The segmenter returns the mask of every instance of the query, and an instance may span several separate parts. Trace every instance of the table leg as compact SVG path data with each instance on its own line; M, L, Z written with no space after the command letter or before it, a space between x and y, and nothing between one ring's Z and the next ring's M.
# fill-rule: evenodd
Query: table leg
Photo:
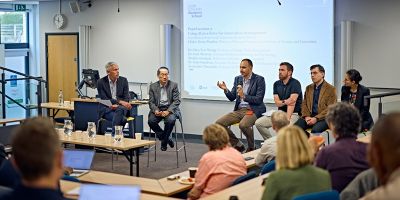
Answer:
M136 164L136 176L139 177L139 157L140 151L139 153L139 148L137 148L135 149L136 155L135 154L136 158L136 162L135 160Z

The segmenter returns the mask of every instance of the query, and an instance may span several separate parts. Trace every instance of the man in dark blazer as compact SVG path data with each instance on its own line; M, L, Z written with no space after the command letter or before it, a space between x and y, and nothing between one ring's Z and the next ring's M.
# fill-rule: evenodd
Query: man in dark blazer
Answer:
M124 126L126 122L126 114L131 108L129 101L129 88L127 79L125 77L119 76L119 67L117 63L113 62L108 62L105 67L108 75L98 80L97 85L98 94L100 99L105 100L110 100L112 104L111 106L100 105L99 116L109 121L112 121L112 128L114 134L114 126Z
M167 148L167 144L172 148L174 147L174 143L170 137L176 120L180 115L180 111L179 107L180 103L180 94L177 83L169 80L169 71L167 67L160 67L157 71L158 81L150 85L149 92L149 104L150 110L148 118L148 124L151 129L155 132L158 138L161 142L161 150L166 152ZM164 129L163 131L159 125L160 120L164 120Z
M330 84L324 80L325 72L324 67L318 64L310 66L311 78L313 83L307 86L304 95L304 99L302 103L301 110L302 117L294 124L300 127L304 130L311 128L311 133L320 133L329 128L325 120L326 115L328 111L328 106L337 103L337 98L336 91L335 87ZM308 132L305 133L309 136Z
M218 119L216 123L225 127L230 137L230 141L231 145L241 152L243 152L245 148L243 144L228 127L239 122L239 127L245 135L247 139L248 145L246 152L254 150L254 133L252 127L257 119L267 110L263 102L265 91L265 81L263 77L252 72L253 64L250 59L243 59L240 64L240 76L235 77L233 87L231 91L228 90L224 81L217 83L218 87L224 90L226 97L231 101L236 100L235 104L234 111L227 114Z

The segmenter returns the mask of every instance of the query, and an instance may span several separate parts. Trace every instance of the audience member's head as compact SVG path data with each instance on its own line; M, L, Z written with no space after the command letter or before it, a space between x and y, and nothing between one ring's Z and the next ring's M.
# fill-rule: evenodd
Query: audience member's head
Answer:
M271 118L272 128L277 132L282 128L288 125L289 125L290 121L287 119L287 115L286 112L279 110L275 112L271 115Z
M400 112L395 112L397 113L392 113L380 118L374 126L372 130L372 134L371 142L369 146L369 150L368 155L370 163L375 170L381 183L384 184L388 183L388 179L393 172L400 167Z
M326 121L329 127L333 132L333 133L336 138L351 137L355 137L359 133L361 126L361 117L357 108L352 105L348 103L343 102L339 102L328 107L328 112L326 117Z
M49 118L36 117L34 118L28 119L22 124L17 129L14 133L12 141L13 155L13 161L21 175L24 183L31 184L37 181L48 181L57 183L63 172L63 163L62 158L63 158L61 146L58 135L55 130L53 123Z
M203 140L205 144L209 146L210 151L221 150L227 146L229 145L229 137L227 132L225 128L222 126L218 124L211 124L204 129L203 134Z
M287 126L279 130L277 141L276 169L294 169L313 163L314 153L310 145L307 140L307 138L302 129L296 126Z

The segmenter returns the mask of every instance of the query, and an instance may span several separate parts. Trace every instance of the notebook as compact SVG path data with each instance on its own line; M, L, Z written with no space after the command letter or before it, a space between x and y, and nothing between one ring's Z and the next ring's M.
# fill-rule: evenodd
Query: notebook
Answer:
M77 177L81 176L86 173L90 170L93 159L95 152L96 151L90 150L83 150L69 149L65 149L64 152L64 166L69 167L71 167L73 170L70 176Z
M116 200L139 200L140 198L140 188L139 186L117 185L111 185L91 184L83 184L80 189L80 195L79 199L82 200L111 200L109 199Z

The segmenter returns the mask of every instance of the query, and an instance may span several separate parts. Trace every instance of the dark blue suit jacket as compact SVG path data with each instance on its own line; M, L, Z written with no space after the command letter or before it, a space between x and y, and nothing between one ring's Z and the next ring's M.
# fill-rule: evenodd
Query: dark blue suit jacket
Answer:
M257 117L258 118L262 116L262 113L266 112L266 108L263 101L265 93L265 82L264 77L261 76L254 73L253 73L251 78L250 81L250 85L247 92L247 96L246 94L243 101L248 102L251 108L254 112ZM240 98L237 94L237 86L240 84L238 83L243 84L243 77L241 76L236 76L234 80L234 84L232 90L225 93L226 97L231 101L237 100L236 101L234 109L235 111L237 110L240 103Z
M121 100L128 102L129 102L130 99L129 94L129 88L127 79L125 77L119 76L117 82L116 95L116 99L113 99L111 95L111 90L110 88L108 76L106 76L98 80L97 85L98 94L100 99L105 100L109 100L114 104L118 104L118 101ZM99 116L102 117L106 111L106 106L101 106L100 113L99 111Z

